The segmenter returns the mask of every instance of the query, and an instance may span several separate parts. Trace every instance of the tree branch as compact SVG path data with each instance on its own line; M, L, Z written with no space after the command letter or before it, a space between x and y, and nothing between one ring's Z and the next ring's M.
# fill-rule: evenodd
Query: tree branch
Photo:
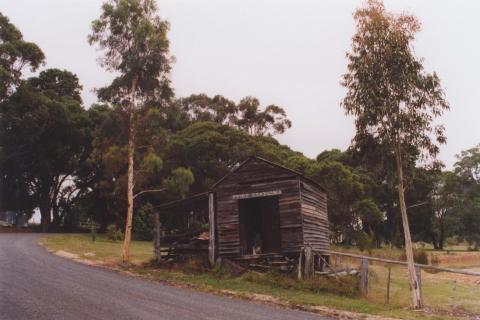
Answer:
M133 198L134 199L138 196L144 193L150 193L157 192L161 192L166 190L166 188L161 188L163 189L150 189L141 191L134 195Z

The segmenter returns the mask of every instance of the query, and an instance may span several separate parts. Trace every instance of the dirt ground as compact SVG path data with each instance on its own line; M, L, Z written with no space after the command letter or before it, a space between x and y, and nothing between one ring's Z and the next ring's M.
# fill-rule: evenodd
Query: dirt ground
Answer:
M470 251L460 252L456 251L452 252L436 252L432 254L437 261L439 266L452 267L471 266L480 268L480 252L474 251L468 252Z
M460 274L451 273L447 272L429 273L425 272L424 276L427 279L431 279L436 280L438 279L455 281L464 283L469 284L474 284L479 286L480 288L480 277ZM480 272L480 268L473 268L469 269L463 269L466 270L471 271Z
M480 272L480 252L443 252L441 253L435 253L434 255L439 266L445 267L458 268L469 271ZM476 276L471 276L467 275L457 274L446 272L441 272L437 273L426 273L426 277L433 279L455 280L459 282L478 285L480 286L480 277Z

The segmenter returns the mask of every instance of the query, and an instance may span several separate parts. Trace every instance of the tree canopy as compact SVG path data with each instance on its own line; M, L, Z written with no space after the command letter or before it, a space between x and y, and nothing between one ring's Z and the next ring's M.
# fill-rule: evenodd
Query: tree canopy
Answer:
M4 158L2 162L2 169L6 173L5 180L13 183L12 188L18 185L23 194L31 196L30 201L26 202L27 207L23 207L21 201L18 204L19 209L30 211L36 206L41 210L43 230L48 230L53 214L54 225L58 226L64 213L62 206L71 199L72 185L71 179L76 173L81 163L87 155L87 150L85 146L89 138L88 129L88 121L77 93L81 89L76 76L69 72L56 69L41 72L39 76L28 79L17 90L1 107L0 128L1 145ZM57 75L54 81L51 77L52 73ZM66 86L72 90L65 90Z
M20 31L11 23L7 17L0 12L0 102L4 101L21 83L22 72L25 68L29 67L31 71L35 71L44 61L45 57L40 48L34 43L25 41Z

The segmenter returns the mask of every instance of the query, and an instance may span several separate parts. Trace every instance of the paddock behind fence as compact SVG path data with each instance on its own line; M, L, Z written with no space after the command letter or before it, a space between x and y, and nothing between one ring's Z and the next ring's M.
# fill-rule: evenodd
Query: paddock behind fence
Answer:
M330 267L329 276L339 276L347 274L357 274L359 278L359 290L364 297L373 302L399 307L409 307L411 303L411 296L406 265L406 262L333 251L329 251L330 257ZM480 315L480 269L454 269L420 264L416 264L417 275L420 283L424 305L427 308L464 315Z

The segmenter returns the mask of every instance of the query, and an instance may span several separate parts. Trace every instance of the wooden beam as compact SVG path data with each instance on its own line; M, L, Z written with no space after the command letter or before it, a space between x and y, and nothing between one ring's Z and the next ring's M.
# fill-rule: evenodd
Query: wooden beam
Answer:
M376 261L386 263L388 264L407 265L407 263L403 261L400 261L380 258L360 255L348 253L339 252L328 250L323 251L323 253L334 255L350 257L360 259L366 259L372 261ZM433 266L432 265L418 264L416 262L415 266L425 269L437 270L438 271L454 273L475 276L480 276L480 272L467 271L465 270L448 268Z
M158 263L161 259L161 240L160 242L161 236L161 229L159 213L157 211L155 214L155 225L154 244L154 251L155 257Z
M304 255L304 247L302 247L300 251L300 253L298 259L297 277L300 281L303 277L303 260L302 262Z
M212 192L213 193L209 193L209 204L208 208L209 212L209 262L212 267L215 263L216 256L215 239L215 212L214 197L214 193Z
M363 297L367 297L368 293L368 260L364 259L361 260L360 269L360 281L359 286L360 292Z
M388 305L390 300L390 290L391 274L391 268L389 265L388 270L387 283L386 300L385 304Z
M310 246L306 246L304 249L305 260L304 263L304 270L303 274L304 278L309 278L313 277L314 273L314 254L312 249Z

